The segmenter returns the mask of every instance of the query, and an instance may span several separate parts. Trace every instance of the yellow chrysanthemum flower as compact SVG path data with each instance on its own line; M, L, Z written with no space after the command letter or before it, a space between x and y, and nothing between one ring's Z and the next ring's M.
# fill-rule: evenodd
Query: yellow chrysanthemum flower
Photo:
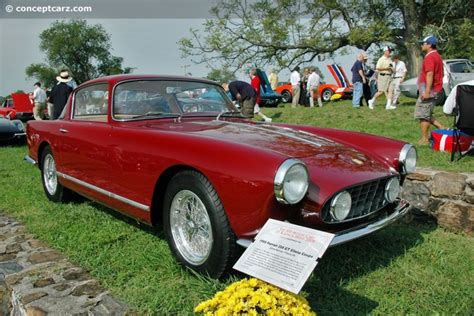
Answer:
M267 283L257 279L252 278L242 280L229 285L226 289L215 294L214 298L198 304L195 308L195 312L211 316L230 315L267 315L271 316L290 315L299 315L303 316L310 315L316 315L310 308L306 299L302 296L287 292Z

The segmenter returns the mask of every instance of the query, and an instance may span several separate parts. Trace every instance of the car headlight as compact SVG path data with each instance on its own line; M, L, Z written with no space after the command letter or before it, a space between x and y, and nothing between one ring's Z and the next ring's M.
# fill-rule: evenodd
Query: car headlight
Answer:
M332 217L336 220L341 221L345 219L346 219L350 212L352 203L352 199L350 193L347 191L342 191L335 196L331 202L330 207L330 213Z
M390 203L394 202L400 193L401 189L400 188L399 179L395 177L396 178L391 178L387 183L385 187L385 199Z
M404 173L410 173L414 172L416 167L417 155L415 147L409 144L405 144L400 152L399 157L399 161L402 166L402 169Z
M274 191L277 199L280 203L289 204L295 204L301 201L307 192L309 184L309 177L307 169L303 162L295 159L288 159L281 164L276 173L274 181Z
M25 128L22 122L16 122L14 123L19 130L23 132L24 130L25 132Z

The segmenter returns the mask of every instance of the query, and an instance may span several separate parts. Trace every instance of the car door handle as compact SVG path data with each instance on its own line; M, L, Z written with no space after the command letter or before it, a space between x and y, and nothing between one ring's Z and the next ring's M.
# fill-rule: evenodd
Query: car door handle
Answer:
M68 133L68 130L61 128L60 127L59 132L64 133Z

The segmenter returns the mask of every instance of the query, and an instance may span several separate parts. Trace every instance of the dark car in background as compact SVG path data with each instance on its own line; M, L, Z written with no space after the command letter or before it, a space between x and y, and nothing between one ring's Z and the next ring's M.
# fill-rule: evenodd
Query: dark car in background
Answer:
M25 128L23 124L20 120L11 120L4 117L0 115L0 144L7 143L24 140L26 135Z

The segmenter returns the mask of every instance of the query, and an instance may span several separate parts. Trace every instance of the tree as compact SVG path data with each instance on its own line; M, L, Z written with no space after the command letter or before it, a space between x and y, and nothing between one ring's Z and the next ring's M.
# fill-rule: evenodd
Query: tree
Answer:
M192 29L191 36L180 40L180 47L184 56L195 58L194 62L212 64L217 61L225 67L239 68L247 64L276 64L282 67L292 68L297 65L313 61L316 57L327 53L331 54L350 45L365 51L372 46L376 48L388 43L395 44L401 53L407 57L413 75L417 72L420 58L420 48L417 42L426 31L438 31L448 25L454 25L469 14L469 1L459 0L440 1L436 0L268 0L247 1L243 0L220 0L211 10L212 17L204 23L202 32ZM442 41L447 41L446 37L453 38L456 34L443 34Z
M40 34L40 50L45 53L48 64L32 64L26 69L27 75L32 76L38 79L43 78L52 70L56 70L54 78L58 69L66 68L69 69L75 81L79 84L88 80L102 76L121 73L130 73L133 68L122 68L123 58L114 56L110 53L111 47L110 36L100 24L92 25L88 25L85 20L72 20L70 21L57 21L51 24L51 26Z
M212 69L208 74L206 78L220 83L225 83L235 79L235 73L227 69Z
M42 83L44 87L48 87L50 88L54 86L56 82L56 77L59 71L43 63L39 63L37 64L32 64L27 67L25 71L27 76L30 78L34 78L38 81Z

